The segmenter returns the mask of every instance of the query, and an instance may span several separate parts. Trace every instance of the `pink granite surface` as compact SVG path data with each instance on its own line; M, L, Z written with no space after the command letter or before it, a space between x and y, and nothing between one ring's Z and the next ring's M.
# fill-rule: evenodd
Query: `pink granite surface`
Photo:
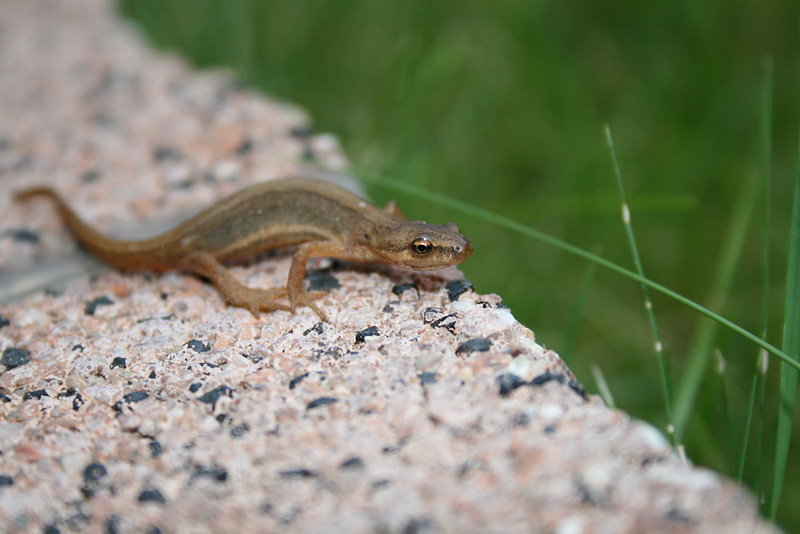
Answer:
M682 463L657 430L586 395L558 354L541 348L496 295L474 293L454 267L437 279L422 279L393 268L338 265L323 273L341 285L319 302L331 321L323 324L309 309L254 318L248 312L227 306L213 287L192 276L117 273L85 263L50 206L43 202L13 205L10 194L25 185L48 183L60 190L89 222L109 232L151 231L248 184L290 174L302 160L337 169L347 162L331 136L306 136L307 117L298 109L243 89L226 75L193 72L176 59L155 53L100 0L0 0L0 295L7 299L0 313L0 530L7 532L590 532L773 532L777 529L759 519L752 496L714 473ZM271 254L233 268L247 284L266 288L285 283L291 255ZM400 285L428 281L420 291Z

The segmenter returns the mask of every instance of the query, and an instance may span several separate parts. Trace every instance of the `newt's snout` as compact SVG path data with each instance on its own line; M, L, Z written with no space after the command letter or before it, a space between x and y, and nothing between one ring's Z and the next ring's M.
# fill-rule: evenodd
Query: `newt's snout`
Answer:
M455 223L448 222L441 225L440 245L444 252L447 253L447 247L450 246L449 254L452 259L452 265L460 263L471 256L473 250L471 242L462 234L459 228Z
M451 252L453 259L453 264L458 264L471 256L473 250L471 242L462 234L459 228L455 223L447 222L440 226L443 230L442 237L442 247L445 248L448 241L451 241Z
M454 255L457 259L456 263L460 263L472 255L473 249L471 242L466 238L464 236L464 243L460 245L456 245L453 249Z

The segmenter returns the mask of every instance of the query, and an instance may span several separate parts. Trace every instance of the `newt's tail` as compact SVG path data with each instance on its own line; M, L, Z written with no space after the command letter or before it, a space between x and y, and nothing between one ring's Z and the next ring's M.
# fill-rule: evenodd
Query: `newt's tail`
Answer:
M38 187L15 193L15 201L26 201L33 198L42 197L49 199L55 206L65 224L83 248L101 260L115 267L122 269L151 269L158 270L162 268L153 253L153 246L148 241L122 241L110 238L102 234L84 222L66 203L54 190L46 187Z

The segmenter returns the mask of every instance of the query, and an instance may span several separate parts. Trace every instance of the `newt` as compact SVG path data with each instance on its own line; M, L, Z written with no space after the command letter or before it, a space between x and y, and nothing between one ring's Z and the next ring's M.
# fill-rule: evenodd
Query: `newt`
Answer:
M384 263L415 270L435 270L460 263L472 254L472 245L453 222L439 225L407 220L392 201L383 210L344 189L330 183L304 178L286 178L251 185L227 197L172 229L149 239L126 241L109 238L84 222L53 189L42 187L22 191L14 197L20 201L44 196L54 203L65 224L83 248L104 262L120 270L184 271L199 275L209 280L232 305L247 309L257 318L261 312L280 310L293 312L301 307L309 307L324 321L325 316L314 301L326 293L321 291L306 291L303 286L308 260L313 257L327 257L356 262ZM242 285L222 263L284 246L296 246L285 288L260 289Z

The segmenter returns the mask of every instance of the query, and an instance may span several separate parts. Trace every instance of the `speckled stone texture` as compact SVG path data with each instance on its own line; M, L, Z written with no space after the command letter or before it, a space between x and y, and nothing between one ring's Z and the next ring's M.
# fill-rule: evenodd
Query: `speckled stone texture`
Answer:
M311 135L302 111L249 92L223 74L195 74L178 60L154 53L99 0L0 0L0 290L11 296L22 287L47 286L0 306L0 530L7 532L551 532L563 534L605 532L776 532L758 518L752 497L715 473L683 464L658 431L586 395L558 354L541 348L496 295L476 294L455 267L432 279L389 268L314 262L312 283L337 286L319 302L331 321L323 324L309 309L254 318L246 311L227 306L213 287L192 276L121 273L93 268L94 275L48 277L81 256L49 204L42 202L13 205L10 193L23 186L48 182L60 190L89 222L109 232L142 229L144 221L172 221L250 183L290 174L302 160L340 169L347 162L331 136ZM291 256L280 252L232 268L248 285L267 287L284 284Z

